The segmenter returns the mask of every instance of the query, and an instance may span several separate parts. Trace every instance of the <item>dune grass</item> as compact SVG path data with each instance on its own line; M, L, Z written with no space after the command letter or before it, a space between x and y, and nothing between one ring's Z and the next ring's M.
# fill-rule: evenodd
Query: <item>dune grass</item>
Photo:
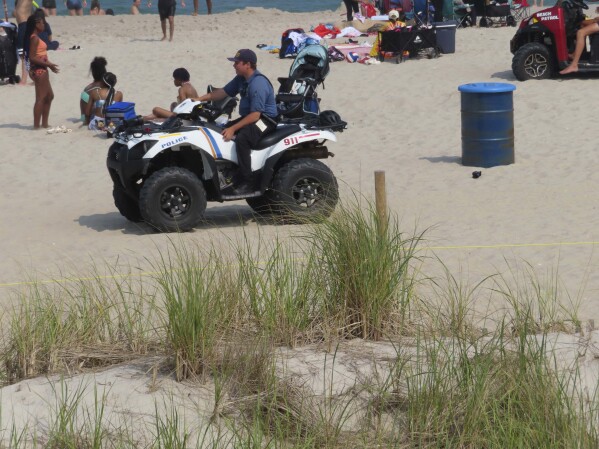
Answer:
M548 342L553 331L573 332L581 329L574 301L560 287L557 271L539 277L531 265L508 265L507 274L495 274L471 286L444 268L444 278L431 279L419 272L424 262L418 250L425 234L403 235L394 216L382 224L370 203L341 205L331 218L304 229L292 240L242 239L226 247L201 248L175 243L153 263L156 274L149 279L97 275L71 283L46 286L34 283L28 292L19 296L3 330L0 355L6 384L30 377L95 369L146 355L161 355L177 380L199 381L214 393L214 408L208 416L181 413L175 403L155 407L153 424L143 432L110 421L105 412L105 393L94 392L94 404L89 410L81 404L86 385L71 391L58 381L49 425L40 430L34 422L24 429L10 428L1 439L12 448L189 448L313 448L380 447L417 448L598 447L597 398L581 388L581 375L575 365L564 371L553 357ZM351 382L340 376L342 361L337 357L341 342L357 338L394 343L395 354L386 361L373 362L376 376L356 376ZM323 389L315 389L305 377L297 376L280 353L283 346L292 351L315 343L330 351L322 364ZM481 312L480 301L501 298L503 307Z

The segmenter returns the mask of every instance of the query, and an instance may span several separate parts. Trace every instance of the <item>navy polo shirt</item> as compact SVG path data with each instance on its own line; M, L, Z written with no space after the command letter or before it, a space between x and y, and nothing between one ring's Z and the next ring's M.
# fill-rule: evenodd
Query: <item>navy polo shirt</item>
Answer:
M226 85L223 89L231 98L240 93L239 113L243 117L252 112L260 112L274 119L278 114L275 99L274 90L268 79L257 70L255 70L252 76L247 80L241 76L237 76Z

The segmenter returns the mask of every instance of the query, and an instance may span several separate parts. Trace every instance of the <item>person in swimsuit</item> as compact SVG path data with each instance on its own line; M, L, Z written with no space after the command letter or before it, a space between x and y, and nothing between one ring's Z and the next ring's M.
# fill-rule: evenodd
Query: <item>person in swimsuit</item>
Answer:
M90 15L106 15L106 11L101 8L99 0L92 0L90 10Z
M103 83L101 88L91 91L90 96L87 113L91 116L89 123L89 130L104 130L105 126L104 119L104 114L105 108L115 102L121 102L123 99L123 95L121 91L116 91L115 87L117 80L116 75L108 71L102 78Z
M74 16L79 15L77 16L82 16L83 14L83 8L87 6L87 2L86 0L80 1L82 0L65 0L65 6L66 4L68 11L69 9L69 15Z
M194 11L192 14L192 16L196 16L198 15L199 7L199 0L193 0L194 7ZM212 0L206 0L207 12L208 15L212 14Z
M177 97L177 101L171 104L170 111L164 108L158 107L153 108L152 114L144 117L144 120L148 120L165 119L175 115L172 111L179 104L186 99L198 97L198 94L195 88L191 85L189 72L184 68L174 69L173 76L174 85L179 88Z
M169 41L173 41L174 29L174 17L176 9L176 0L158 0L158 8L161 24L163 34L162 41L166 40L166 22L168 19L169 25ZM184 0L181 0L181 7L185 8ZM151 0L148 0L148 7L151 7Z
M141 0L133 0L131 8L130 13L134 15L140 14L140 12L139 8L141 5Z
M55 16L57 15L56 6L56 0L43 0L42 2L42 6L44 11L47 16Z
M90 96L93 91L98 90L105 86L105 85L102 79L106 73L107 60L103 57L95 57L93 61L90 64L90 72L92 75L94 81L86 86L81 93L80 98L80 107L81 119L84 125L89 125L91 111L88 113L88 104L90 101Z
M50 82L49 73L48 69L57 74L59 70L57 65L49 61L47 54L47 45L38 37L38 33L43 32L45 25L45 20L43 10L41 14L37 13L32 14L27 21L27 28L26 33L27 39L25 45L25 56L30 65L29 75L34 82L36 98L33 110L34 122L34 129L49 128L48 120L51 104L54 98L54 94Z

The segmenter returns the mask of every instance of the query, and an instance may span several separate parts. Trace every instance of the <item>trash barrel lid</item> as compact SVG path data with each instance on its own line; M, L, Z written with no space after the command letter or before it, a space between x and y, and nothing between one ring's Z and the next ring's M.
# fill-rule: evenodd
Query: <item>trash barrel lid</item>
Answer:
M460 85L457 89L461 92L472 93L497 93L510 92L516 90L516 86L512 84L508 83L482 82L478 83L472 83Z

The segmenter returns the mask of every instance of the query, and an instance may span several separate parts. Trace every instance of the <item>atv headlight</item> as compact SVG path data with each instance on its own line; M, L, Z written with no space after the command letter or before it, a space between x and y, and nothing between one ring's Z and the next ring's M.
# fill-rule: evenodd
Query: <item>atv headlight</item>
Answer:
M155 140L146 140L137 144L129 150L128 160L137 160L142 159L149 149L150 149L159 141Z

